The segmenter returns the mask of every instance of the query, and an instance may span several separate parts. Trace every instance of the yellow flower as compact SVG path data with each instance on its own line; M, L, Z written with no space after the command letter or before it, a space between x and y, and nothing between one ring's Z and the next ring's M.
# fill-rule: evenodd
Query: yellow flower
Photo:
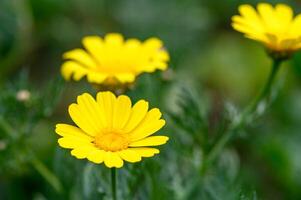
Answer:
M69 113L72 119L78 127L66 124L56 124L56 133L62 136L58 141L59 145L64 148L72 149L71 154L77 158L82 159L86 158L90 161L96 163L103 163L109 168L114 167L119 168L123 166L124 161L133 162L141 161L142 157L151 157L159 153L158 149L151 147L165 144L169 138L165 136L150 136L165 125L165 120L160 119L162 114L158 108L154 108L148 111L148 101L140 100L132 107L130 97L123 95L116 97L112 92L98 92L96 100L90 95L85 93L77 97L77 103L69 105Z
M77 81L86 76L88 81L92 83L102 84L106 84L108 85L121 83L121 84L133 82L135 80L136 76L144 72L153 72L157 69L162 70L167 70L167 62L169 59L169 54L164 50L162 41L156 38L147 39L144 43L136 39L128 39L125 42L122 35L115 33L105 35L104 39L97 36L88 36L83 38L82 42L85 49L76 49L66 52L63 56L63 58L68 60L63 63L61 70L62 75L66 80L70 80L72 78Z
M240 5L239 10L240 16L233 16L232 20L232 24L233 28L240 32L244 33L246 37L264 43L270 52L283 54L284 53L289 54L301 48L301 13L294 18L293 10L288 6L284 4L278 4L274 7L269 4L265 3L259 3L257 6L257 12L253 7L249 5Z

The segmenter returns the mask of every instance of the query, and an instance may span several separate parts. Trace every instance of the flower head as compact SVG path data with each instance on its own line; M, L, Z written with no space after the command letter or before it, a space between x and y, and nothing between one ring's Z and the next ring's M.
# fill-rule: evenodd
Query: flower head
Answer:
M288 6L284 4L277 4L274 8L272 5L265 3L259 3L257 6L257 12L253 7L249 5L243 5L239 6L239 11L240 15L233 16L232 20L232 24L233 28L240 32L244 33L246 37L255 40L262 42L267 47L270 52L284 56L289 54L300 49L301 47L301 13L294 18L293 14L293 10Z
M123 166L124 161L133 162L141 161L142 157L151 157L159 153L158 149L151 147L165 144L169 138L165 136L151 136L165 125L165 120L161 119L161 113L159 109L155 108L148 111L148 102L141 100L132 106L130 98L124 95L116 96L110 92L99 92L95 100L92 96L86 93L78 96L77 101L69 106L69 113L76 126L65 124L56 124L56 133L62 136L58 141L59 145L64 148L72 149L71 154L77 158L82 159L86 158L90 161L96 163L103 163L109 168L114 167L119 168Z
M70 80L72 78L77 81L86 76L88 81L92 83L107 85L130 83L135 80L136 76L144 72L154 72L156 69L163 70L167 69L167 62L169 59L169 54L164 50L162 41L156 38L147 39L144 43L136 39L132 39L124 40L122 35L115 33L110 33L103 38L96 36L88 36L83 38L82 42L85 49L76 49L66 52L62 57L67 60L63 64L61 70L63 76L66 80Z

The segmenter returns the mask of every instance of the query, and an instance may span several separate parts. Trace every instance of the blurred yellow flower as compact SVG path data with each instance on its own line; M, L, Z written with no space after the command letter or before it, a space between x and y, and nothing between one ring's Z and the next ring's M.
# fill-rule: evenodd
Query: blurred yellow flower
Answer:
M293 10L288 6L284 4L277 4L274 8L272 5L265 3L259 3L257 6L257 12L253 7L249 5L243 5L239 6L239 11L240 15L232 16L232 25L234 29L245 34L246 37L255 40L263 42L270 52L284 54L283 53L289 54L301 48L301 13L294 18Z
M88 81L92 83L112 85L110 84L126 83L130 83L135 80L136 76L144 72L153 72L157 69L166 71L169 58L168 52L164 49L162 41L157 38L153 38L147 39L144 43L136 39L132 39L124 40L122 34L112 33L107 35L103 38L96 36L88 36L83 38L82 42L85 49L75 49L64 53L63 58L67 60L62 64L61 73L66 80L70 80L72 78L77 81L86 76Z
M64 148L72 149L71 154L77 158L82 159L86 158L90 161L96 163L103 163L109 168L114 167L119 168L123 166L124 161L133 162L141 161L142 157L151 157L159 153L158 149L151 147L165 144L169 138L165 136L150 136L165 125L165 120L160 119L162 114L158 108L154 108L148 111L148 102L141 100L136 103L133 107L130 98L124 95L116 96L110 92L98 92L96 100L90 95L85 93L77 97L77 103L69 105L69 113L72 119L78 127L66 124L56 124L56 133L62 136L58 141L59 145Z

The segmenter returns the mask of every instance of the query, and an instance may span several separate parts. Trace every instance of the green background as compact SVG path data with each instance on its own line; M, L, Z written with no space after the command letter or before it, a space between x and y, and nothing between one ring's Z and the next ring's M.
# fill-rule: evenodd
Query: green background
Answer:
M70 151L58 148L54 125L59 122L71 122L67 112L68 105L73 102L80 93L88 91L95 93L85 81L67 83L60 78L60 67L63 53L74 48L81 47L81 38L87 35L104 35L111 32L121 33L127 38L135 37L144 40L153 36L161 38L171 56L168 71L141 75L137 80L134 89L128 92L134 101L142 98L149 100L152 107L160 107L168 124L159 133L170 136L170 142L160 147L161 153L157 156L135 164L128 164L118 172L119 182L118 186L120 199L271 199L301 199L301 119L301 53L296 53L291 60L284 63L278 75L274 91L274 99L264 115L235 137L205 176L200 171L203 154L222 133L229 120L258 93L269 73L271 62L260 43L243 38L242 34L231 29L231 16L237 14L237 7L244 3L255 5L260 1L164 0L64 0L0 0L0 114L11 127L0 122L0 199L109 199L110 193L109 170L103 165L95 165L85 160L78 160L70 156ZM62 184L58 192L52 185L41 175L33 163L37 157L55 174ZM15 97L17 92L23 89L31 91L31 98L25 102L18 101ZM296 13L301 12L301 1L266 1L273 4L281 2L289 4Z

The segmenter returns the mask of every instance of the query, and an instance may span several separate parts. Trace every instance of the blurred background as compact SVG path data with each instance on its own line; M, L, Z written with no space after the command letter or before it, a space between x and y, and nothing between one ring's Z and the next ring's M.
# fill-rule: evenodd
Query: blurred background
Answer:
M270 70L271 61L260 44L246 39L231 28L231 16L237 14L237 7L244 3L255 5L260 1L251 0L247 1L232 0L224 1L200 0L112 0L0 0L0 199L109 199L109 170L102 165L94 165L85 160L78 160L70 156L69 151L58 148L54 125L59 122L71 122L67 112L67 106L75 100L77 95L85 91L94 91L84 80L78 83L70 82L66 83L60 76L60 68L63 52L81 46L81 37L88 35L104 35L111 32L120 32L127 38L135 37L143 40L154 36L162 39L171 56L168 71L148 75L144 74L139 77L133 89L127 93L135 100L143 98L149 100L152 107L161 107L168 124L161 132L170 137L169 143L161 148L161 154L154 158L149 158L134 165L129 164L119 172L119 195L121 199L282 199L301 199L301 86L301 53L296 53L292 59L284 63L278 75L277 83L273 91L275 98L263 116L242 132L227 147L213 167L205 174L201 173L202 158L205 152L222 133L229 120L245 105L253 98L262 86ZM275 4L286 3L292 7L296 13L301 12L301 1L286 0L280 1L264 1Z

